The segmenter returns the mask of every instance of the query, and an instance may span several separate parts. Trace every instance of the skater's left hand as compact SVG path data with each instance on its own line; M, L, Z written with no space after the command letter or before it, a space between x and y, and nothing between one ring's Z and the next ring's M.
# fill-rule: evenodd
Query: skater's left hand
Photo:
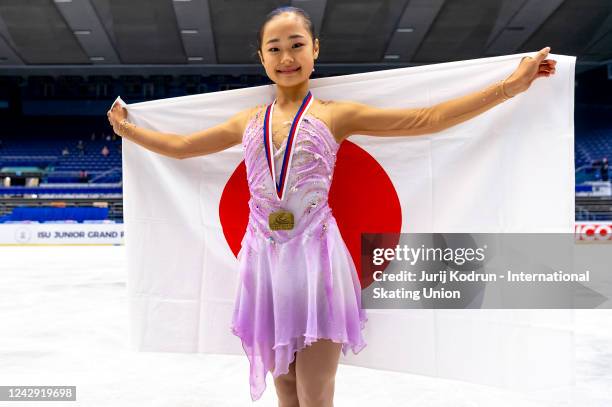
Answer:
M541 77L548 77L556 72L555 71L556 61L551 59L545 59L550 51L550 47L545 47L538 52L534 57L524 57L515 71L505 80L504 89L508 96L513 96L528 89L534 80Z

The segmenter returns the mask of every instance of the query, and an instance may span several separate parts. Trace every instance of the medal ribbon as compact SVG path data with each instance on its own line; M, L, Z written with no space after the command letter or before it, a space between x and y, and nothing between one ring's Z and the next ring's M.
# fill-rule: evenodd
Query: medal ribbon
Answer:
M287 139L287 145L284 153L280 175L278 183L276 182L275 171L275 161L273 157L272 126L272 116L273 110L276 100L267 107L264 119L264 148L269 169L273 182L276 186L277 197L282 201L284 197L285 187L285 183L288 176L294 149L294 142L302 120L306 112L313 102L313 98L310 90L305 97L293 120Z

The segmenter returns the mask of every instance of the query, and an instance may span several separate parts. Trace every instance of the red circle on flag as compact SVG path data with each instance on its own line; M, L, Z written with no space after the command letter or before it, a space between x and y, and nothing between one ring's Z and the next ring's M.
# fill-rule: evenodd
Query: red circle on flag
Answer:
M372 282L372 276L361 274L361 233L392 233L397 235L391 239L385 239L385 246L394 247L398 243L402 222L402 216L400 202L394 186L384 169L369 153L354 143L345 140L339 148L332 182L330 188L328 201L344 241L349 251L359 274L362 288L369 286ZM232 252L237 256L247 227L249 214L248 201L250 197L246 176L246 167L243 160L230 177L224 188L219 205L219 214L224 236Z

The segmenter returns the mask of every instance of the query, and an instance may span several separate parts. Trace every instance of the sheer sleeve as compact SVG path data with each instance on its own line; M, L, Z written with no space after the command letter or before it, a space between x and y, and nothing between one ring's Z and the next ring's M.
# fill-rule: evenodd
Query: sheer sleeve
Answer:
M332 111L332 126L334 131L343 138L353 134L383 136L427 134L437 132L472 118L492 108L510 97L504 93L503 83L500 81L480 91L475 92L428 107L418 108L379 108L359 103L342 101L337 102Z

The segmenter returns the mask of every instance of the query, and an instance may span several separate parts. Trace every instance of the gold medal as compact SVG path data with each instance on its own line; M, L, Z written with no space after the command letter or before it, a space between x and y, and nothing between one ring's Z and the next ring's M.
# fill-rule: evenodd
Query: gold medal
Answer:
M281 210L270 213L269 218L269 226L270 230L289 230L293 229L294 225L294 217L292 212L284 210Z

